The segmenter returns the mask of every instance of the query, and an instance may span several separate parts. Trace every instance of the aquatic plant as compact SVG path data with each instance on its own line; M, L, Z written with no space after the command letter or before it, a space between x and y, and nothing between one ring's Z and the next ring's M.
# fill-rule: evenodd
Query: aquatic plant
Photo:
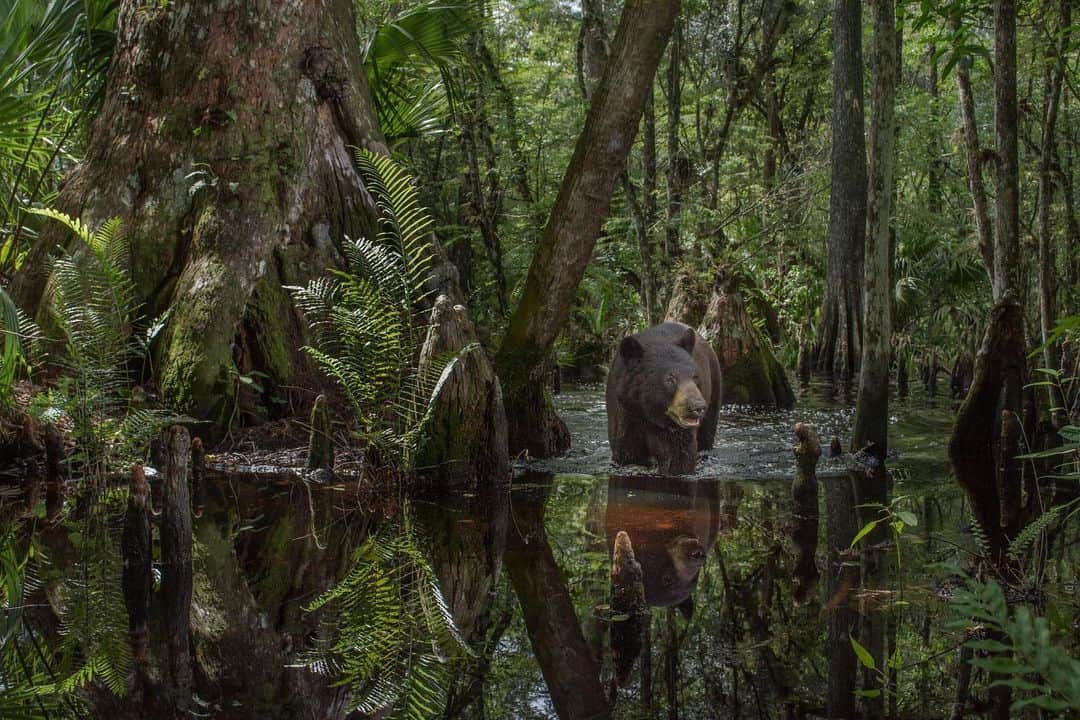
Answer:
M368 538L352 555L349 574L305 609L322 612L320 631L313 650L304 659L309 668L329 676L335 685L347 689L352 707L363 714L403 720L420 720L438 715L449 684L452 657L470 652L459 634L431 566L417 547L421 544L407 521L401 530L384 530Z
M473 349L469 346L456 355L420 366L417 359L430 325L425 311L432 294L430 279L434 257L430 239L432 220L420 203L411 177L391 159L360 149L355 157L361 174L378 207L381 225L376 239L361 238L345 242L347 269L312 281L305 287L287 287L309 322L314 344L303 348L326 374L338 384L360 424L362 436L380 462L410 470L431 419L440 390L460 355Z

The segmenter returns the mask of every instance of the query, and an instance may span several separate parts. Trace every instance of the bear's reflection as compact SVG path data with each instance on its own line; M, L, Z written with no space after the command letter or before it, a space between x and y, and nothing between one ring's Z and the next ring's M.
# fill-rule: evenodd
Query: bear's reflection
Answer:
M649 476L614 476L609 479L605 526L609 554L612 558L611 640L616 683L625 687L633 664L641 650L641 634L647 621L649 607L676 607L689 620L693 611L693 595L699 575L722 524L732 525L735 513L729 509L728 523L723 523L722 485L718 480Z
M645 602L652 607L676 606L689 618L692 606L692 594L708 551L716 538L721 519L721 484L718 480L647 476L616 476L609 479L605 527L609 553L614 556L616 536L622 531L627 534L637 561L641 566Z

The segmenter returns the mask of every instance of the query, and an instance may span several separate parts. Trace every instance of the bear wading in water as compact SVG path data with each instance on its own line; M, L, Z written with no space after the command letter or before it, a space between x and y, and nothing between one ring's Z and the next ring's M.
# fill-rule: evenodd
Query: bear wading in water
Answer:
M677 322L666 322L623 339L609 371L606 393L609 439L615 464L656 465L661 474L679 475L695 471L698 450L712 449L716 429L721 380L719 361L710 345L690 327Z

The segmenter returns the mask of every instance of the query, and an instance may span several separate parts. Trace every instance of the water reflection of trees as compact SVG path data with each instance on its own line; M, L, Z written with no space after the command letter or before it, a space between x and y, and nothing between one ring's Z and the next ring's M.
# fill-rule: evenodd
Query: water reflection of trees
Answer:
M843 547L834 540L835 571L845 562L854 563L849 579L828 572L828 517L815 518L810 506L828 506L826 482L817 501L794 493L788 484L691 481L684 487L655 479L556 477L529 476L530 492L512 494L504 579L495 585L487 634L477 645L488 653L480 670L463 673L459 684L482 684L483 712L458 706L444 717L602 717L605 711L613 718L696 717L799 717L826 713L830 670L855 690L864 689L848 634L861 625L859 554L848 550L853 529ZM924 569L928 562L954 556L963 542L963 498L949 488L923 490L916 510L920 524L904 542L902 577L909 604L895 608L888 629L887 649L902 649L903 664L890 680L900 699L899 715L946 713L954 690L942 686L940 678L956 672L955 633L940 631L939 610ZM613 629L612 616L626 615L618 601L620 565L611 566L616 535L626 531L638 563L647 607L628 651L625 645L628 626ZM699 570L682 566L670 552L695 536L707 553ZM604 547L599 559L597 531L603 531Z

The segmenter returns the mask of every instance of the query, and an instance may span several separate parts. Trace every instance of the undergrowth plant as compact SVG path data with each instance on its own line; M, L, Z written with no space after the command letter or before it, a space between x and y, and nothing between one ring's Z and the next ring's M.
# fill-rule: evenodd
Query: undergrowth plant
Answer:
M21 314L13 301L4 289L0 286L0 410L10 406L13 400L14 384L20 367L26 365L26 349L24 341L32 334L25 317Z
M63 353L56 359L63 372L55 389L37 398L34 407L47 421L65 415L71 418L76 445L75 462L81 464L84 477L102 477L106 472L141 455L151 440L164 426L187 419L162 410L139 407L132 401L137 367L145 357L154 333L163 326L159 321L145 329L129 267L129 248L119 219L110 219L94 231L80 220L54 210L44 209L31 211L62 223L76 236L77 242L52 259L48 287L51 318L62 339Z
M418 362L419 352L430 327L429 306L432 294L431 275L434 258L430 237L433 221L419 202L418 192L411 177L391 159L366 150L357 150L357 167L378 207L379 231L375 238L345 239L346 270L331 270L332 276L314 279L305 287L287 287L309 322L313 343L304 349L325 373L337 383L355 414L363 439L380 463L411 470L433 414L438 394L460 356L474 348L468 347L457 354L421 366Z
M970 662L975 667L993 675L989 686L1006 686L1012 689L1011 713L1019 713L1029 706L1052 712L1080 711L1080 660L1054 639L1055 634L1047 617L1038 616L1032 607L1022 603L1011 607L1003 587L994 579L980 581L955 568L954 572L965 581L954 593L950 605L956 615L950 627L963 630L967 636L965 643L975 651Z
M314 647L304 659L310 669L329 676L334 684L347 690L351 706L365 716L389 717L394 720L423 720L440 714L452 666L451 658L470 652L455 625L432 568L419 549L420 543L409 523L407 506L405 526L400 529L385 529L369 537L352 555L349 574L305 609L321 614L320 630Z

